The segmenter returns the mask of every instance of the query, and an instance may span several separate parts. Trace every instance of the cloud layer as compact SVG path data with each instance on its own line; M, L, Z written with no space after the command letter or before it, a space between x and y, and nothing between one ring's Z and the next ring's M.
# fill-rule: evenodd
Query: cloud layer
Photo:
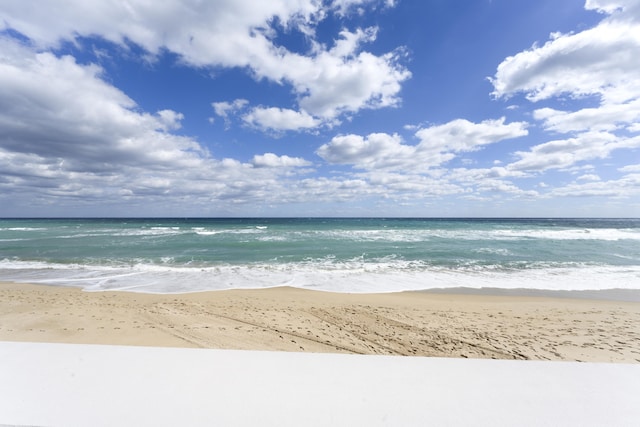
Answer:
M637 148L640 141L637 135L640 118L640 80L637 75L640 68L640 3L636 0L618 1L588 0L585 7L608 15L597 26L578 33L552 34L551 39L541 47L536 46L507 58L499 65L493 81L495 97L509 98L522 93L528 101L537 103L565 96L575 100L593 96L598 105L594 107L584 107L571 111L548 107L536 108L532 115L546 131L567 136L562 139L555 139L532 147L529 151L515 153L521 159L510 166L517 170L544 171L549 169L566 168L589 160L606 158L615 150Z
M414 134L421 142L416 145L403 144L400 136L377 133L364 137L357 135L344 135L334 137L331 142L320 147L316 153L329 162L339 164L351 164L360 169L372 170L425 171L442 165L455 157L457 153L475 151L488 144L527 135L526 124L522 122L505 124L505 118L497 120L489 120L478 123L473 123L463 119L458 119L442 125L420 129Z
M370 205L392 206L394 214L405 214L404 206L415 206L416 212L436 199L490 205L515 199L543 203L569 197L594 197L618 200L640 196L640 1L587 0L585 7L602 15L599 24L579 32L550 35L549 40L503 59L492 78L494 104L506 101L529 113L516 115L518 108L505 109L506 114L472 120L455 115L438 124L409 125L411 132L368 124L369 130L344 132L340 126L368 110L400 107L402 87L412 77L403 45L391 50L374 49L380 29L374 26L349 28L344 26L322 41L316 32L331 13L339 19L395 6L392 0L276 0L262 3L247 0L124 2L70 0L33 6L18 0L3 2L0 13L0 93L0 202L6 215L24 208L47 213L56 208L68 213L72 206L93 214L108 206L115 214L148 213L150 205L166 214L259 214L276 207L326 204L320 214L334 213L335 204L357 201ZM103 66L58 53L64 43L82 44L94 38L110 42L124 53L141 49L151 67L157 59L171 52L182 66L213 73L221 69L241 70L256 79L291 91L288 105L264 105L242 97L210 99L210 120L229 129L241 125L263 138L296 132L317 142L308 155L260 148L240 159L215 157L202 141L179 132L188 117L176 110L145 111L132 97L112 84ZM279 41L281 34L295 34L305 41L301 49L289 49ZM617 155L626 156L622 166L595 168Z
M2 60L0 67L0 186L4 195L12 197L11 203L15 204L24 197L23 202L33 206L46 205L54 199L61 204L78 202L90 204L97 203L115 207L121 203L142 203L151 200L161 206L175 203L184 197L200 205L216 200L227 200L233 203L251 200L257 197L267 200L280 191L283 184L276 182L279 176L288 174L290 169L310 165L307 161L287 156L279 157L270 153L255 157L253 163L242 163L232 159L215 160L196 140L171 133L180 127L181 114L170 110L164 110L151 114L138 111L136 103L123 93L101 79L101 69L94 65L80 65L70 56L57 57L50 53L40 53L8 37L0 37Z
M3 24L30 38L40 48L56 47L63 41L74 41L82 37L100 37L124 47L134 44L143 48L151 58L162 54L164 50L174 53L188 66L203 67L248 68L256 79L264 79L290 85L298 101L297 117L285 126L282 122L293 114L281 112L279 118L270 108L260 108L244 120L262 127L284 130L307 129L345 113L352 113L364 108L382 108L397 104L402 82L410 77L410 72L400 64L401 50L378 55L361 50L362 45L375 40L376 28L343 30L337 35L332 46L326 46L315 40L315 27L332 10L344 14L353 8L379 3L372 0L347 0L335 1L327 6L316 0L276 0L265 2L246 0L185 1L179 0L164 1L160 4L139 0L126 2L66 0L54 3L44 3L35 8L22 1L14 0L3 4ZM276 30L303 33L308 40L309 48L307 53L292 52L277 42Z

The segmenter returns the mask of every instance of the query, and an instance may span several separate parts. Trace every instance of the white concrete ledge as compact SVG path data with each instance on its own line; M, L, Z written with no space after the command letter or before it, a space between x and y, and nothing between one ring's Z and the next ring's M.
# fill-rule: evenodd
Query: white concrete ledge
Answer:
M504 361L244 351L0 342L0 424L48 426L241 425L313 426L338 425L390 425L517 426L536 425L590 426L635 425L640 419L640 364L604 364L561 362Z

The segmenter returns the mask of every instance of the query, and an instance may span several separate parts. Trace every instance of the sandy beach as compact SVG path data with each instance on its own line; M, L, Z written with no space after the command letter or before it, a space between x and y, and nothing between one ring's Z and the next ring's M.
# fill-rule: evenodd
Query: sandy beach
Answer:
M640 359L640 302L581 298L478 294L450 294L414 292L383 294L342 294L285 288L164 295L123 292L86 292L76 288L8 283L0 283L0 340L62 343L95 344L333 353L373 354L445 357L639 363Z

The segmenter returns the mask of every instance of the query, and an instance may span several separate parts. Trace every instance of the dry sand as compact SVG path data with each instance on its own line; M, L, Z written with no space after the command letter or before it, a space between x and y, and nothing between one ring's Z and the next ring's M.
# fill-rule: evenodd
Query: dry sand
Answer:
M640 363L640 302L522 296L446 294L413 292L388 294L338 294L287 288L227 291L172 295L157 295L121 292L85 292L75 288L5 283L0 283L0 340L68 343L319 352L482 358Z

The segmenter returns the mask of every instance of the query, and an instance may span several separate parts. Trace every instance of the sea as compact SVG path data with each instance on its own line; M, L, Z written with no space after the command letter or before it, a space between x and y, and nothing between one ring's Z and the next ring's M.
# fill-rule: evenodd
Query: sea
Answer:
M233 289L252 289L284 286L347 293L377 293L462 288L480 289L485 288L572 291L593 291L611 289L640 289L640 219L569 219L333 218L152 218L85 219L0 219L0 281L7 281L81 287L88 292L112 290L167 294Z

